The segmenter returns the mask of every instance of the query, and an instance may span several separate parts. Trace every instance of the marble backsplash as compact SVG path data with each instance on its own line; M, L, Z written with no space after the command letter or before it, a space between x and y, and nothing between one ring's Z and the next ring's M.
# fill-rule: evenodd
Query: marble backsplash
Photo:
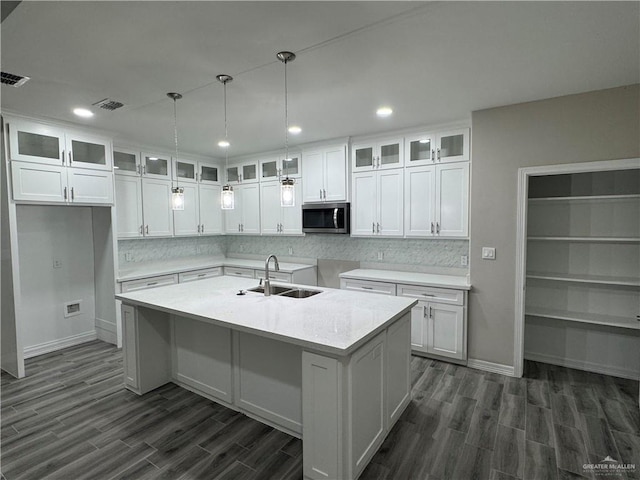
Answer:
M418 271L430 267L460 269L461 274L467 271L467 267L461 266L461 256L469 254L469 240L386 239L378 238L356 238L345 235L310 235L302 237L256 236L223 236L122 240L118 241L118 254L120 266L127 262L139 262L168 259L198 255L214 255L229 256L245 254L266 255L273 253L282 257L290 256L323 259L358 261L369 265L378 263L382 269L386 264L403 265L405 270ZM377 257L382 252L382 261ZM125 256L128 252L130 260Z

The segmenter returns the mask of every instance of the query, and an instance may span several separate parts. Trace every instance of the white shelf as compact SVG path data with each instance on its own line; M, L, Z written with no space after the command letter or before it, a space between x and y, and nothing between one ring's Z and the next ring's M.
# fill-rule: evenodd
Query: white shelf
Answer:
M587 196L552 197L529 198L528 201L531 203L560 202L578 202L619 200L636 199L640 199L640 194L627 194L625 195L609 195Z
M603 243L640 243L640 237L593 237L551 236L529 236L528 241L546 241L569 242L580 242Z
M575 274L540 272L527 272L527 279L549 280L552 281L577 283L596 284L602 285L623 286L640 287L640 277L616 277L601 275Z
M526 307L524 315L545 318L556 319L575 322L601 325L640 330L640 322L632 317L624 317L590 313L566 311L564 310L552 309L537 307Z

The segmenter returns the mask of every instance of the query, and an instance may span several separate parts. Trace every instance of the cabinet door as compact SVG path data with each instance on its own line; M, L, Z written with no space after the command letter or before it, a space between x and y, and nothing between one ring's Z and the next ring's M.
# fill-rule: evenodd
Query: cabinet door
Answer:
M112 149L111 142L103 138L72 133L66 134L66 142L67 158L69 161L69 165L79 168L83 168L99 170L112 170L112 159L111 155Z
M280 233L292 235L298 234L302 234L302 188L301 181L295 183L295 206L291 207L281 207L281 231Z
M246 163L241 166L241 183L254 183L259 181L258 173L258 162L256 161L254 162Z
M224 216L225 233L234 234L240 233L240 226L242 222L242 204L243 200L240 187L233 187L234 195L234 208L229 210L224 210L223 214Z
M138 367L137 328L136 313L135 308L127 305L122 305L123 341L123 356L124 378L124 383L129 386L135 389L139 389L138 372Z
M459 163L455 164L438 166L436 170L436 234L441 236L460 237L466 237L468 233L468 181L469 163Z
M413 350L426 352L427 344L426 340L427 338L427 314L428 307L426 302L418 302L418 305L414 306L411 311L411 346Z
M199 210L198 187L196 184L187 184L180 187L184 189L184 210L173 210L173 214L174 232L176 236L183 236L198 235L199 231Z
M283 157L285 156L280 157L278 161L279 167L279 173L281 177L297 178L301 178L301 155L289 152L288 160Z
M113 204L113 194L114 190L113 175L110 171L96 171L73 168L68 168L68 172L69 200L74 203L93 204L104 204L109 205Z
M260 180L261 182L274 180L273 181L278 180L280 175L279 168L280 170L280 163L278 159L279 158L271 158L260 160Z
M143 176L160 180L171 180L171 162L170 157L152 153L141 153L142 161L142 168Z
M199 189L199 204L200 226L200 235L221 234L223 229L222 221L223 212L221 208L221 186L217 185L208 185L200 184Z
M173 178L177 180L180 184L185 183L196 183L196 179L198 168L198 161L172 158L173 174Z
M142 172L142 168L140 160L140 153L135 151L118 147L114 147L113 153L114 171L115 175L140 176Z
M464 358L464 350L463 346L464 334L464 307L434 303L429 303L427 310L427 352L438 355L459 359Z
M64 153L65 145L65 137L62 129L41 124L24 121L9 119L9 152L10 160L17 160L27 162L33 162L59 166L64 165L66 161Z
M241 204L242 212L242 233L249 234L260 234L260 192L258 183L252 185L245 185L241 187L242 195L242 200Z
M142 184L140 178L115 175L115 195L117 226L117 234L118 238L137 238L143 236L142 195Z
M303 195L302 199L304 203L311 202L319 202L323 201L324 178L325 172L323 164L323 151L313 151L311 152L303 152L302 160L303 162Z
M374 143L367 143L365 144L354 144L352 151L352 168L353 172L372 170L376 165L376 149Z
M347 201L347 168L345 150L344 145L339 147L327 149L324 153L324 200L331 202Z
M404 150L403 148L404 144L403 139L390 139L379 142L377 157L375 164L376 168L382 169L397 168L403 166L404 160Z
M435 235L435 178L436 166L405 169L405 200L404 204L405 212L405 235L408 237L429 237Z
M468 161L470 157L469 154L469 129L467 128L438 133L437 142L436 161L443 163L449 162Z
M220 174L220 170L218 166L210 164L203 162L199 162L199 172L198 179L201 184L213 184L217 185L221 183Z
M405 166L408 167L433 164L436 160L435 141L435 135L427 133L418 135L410 136L405 139Z
M151 237L158 236L173 236L173 211L171 207L171 184L167 181L144 178L142 179L143 203L144 234Z
M353 185L352 222L351 236L372 236L376 234L376 213L377 206L376 187L377 177L375 172L361 173L353 174Z
M279 182L271 182L260 185L261 191L260 209L261 211L261 228L262 234L272 235L280 233L281 213L283 209L280 205L280 186ZM292 208L296 207L288 207Z
M239 183L241 178L241 167L239 166L233 166L231 167L227 167L226 170L226 178L228 183Z
M68 197L67 178L67 168L62 166L58 166L19 162L13 161L11 165L13 193L13 199L16 201L29 201L47 203L65 203Z
M377 187L378 207L378 218L376 221L376 232L381 235L390 236L403 236L403 205L404 201L403 188L403 169L396 169L396 170L378 173Z

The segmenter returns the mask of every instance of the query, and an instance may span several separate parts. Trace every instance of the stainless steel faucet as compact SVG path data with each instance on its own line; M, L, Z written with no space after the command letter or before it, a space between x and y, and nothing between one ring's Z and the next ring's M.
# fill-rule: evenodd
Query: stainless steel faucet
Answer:
M277 257L273 253L266 258L265 264L265 270L264 291L264 295L269 297L271 293L270 290L269 266L270 259L273 258L275 262L275 272L279 271L279 265Z

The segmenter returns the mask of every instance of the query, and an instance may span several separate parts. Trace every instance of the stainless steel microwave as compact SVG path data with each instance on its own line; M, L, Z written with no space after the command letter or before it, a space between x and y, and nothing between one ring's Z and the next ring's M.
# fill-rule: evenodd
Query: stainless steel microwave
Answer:
M316 204L302 204L302 231L306 233L322 233L349 234L350 230L350 203L321 203Z

